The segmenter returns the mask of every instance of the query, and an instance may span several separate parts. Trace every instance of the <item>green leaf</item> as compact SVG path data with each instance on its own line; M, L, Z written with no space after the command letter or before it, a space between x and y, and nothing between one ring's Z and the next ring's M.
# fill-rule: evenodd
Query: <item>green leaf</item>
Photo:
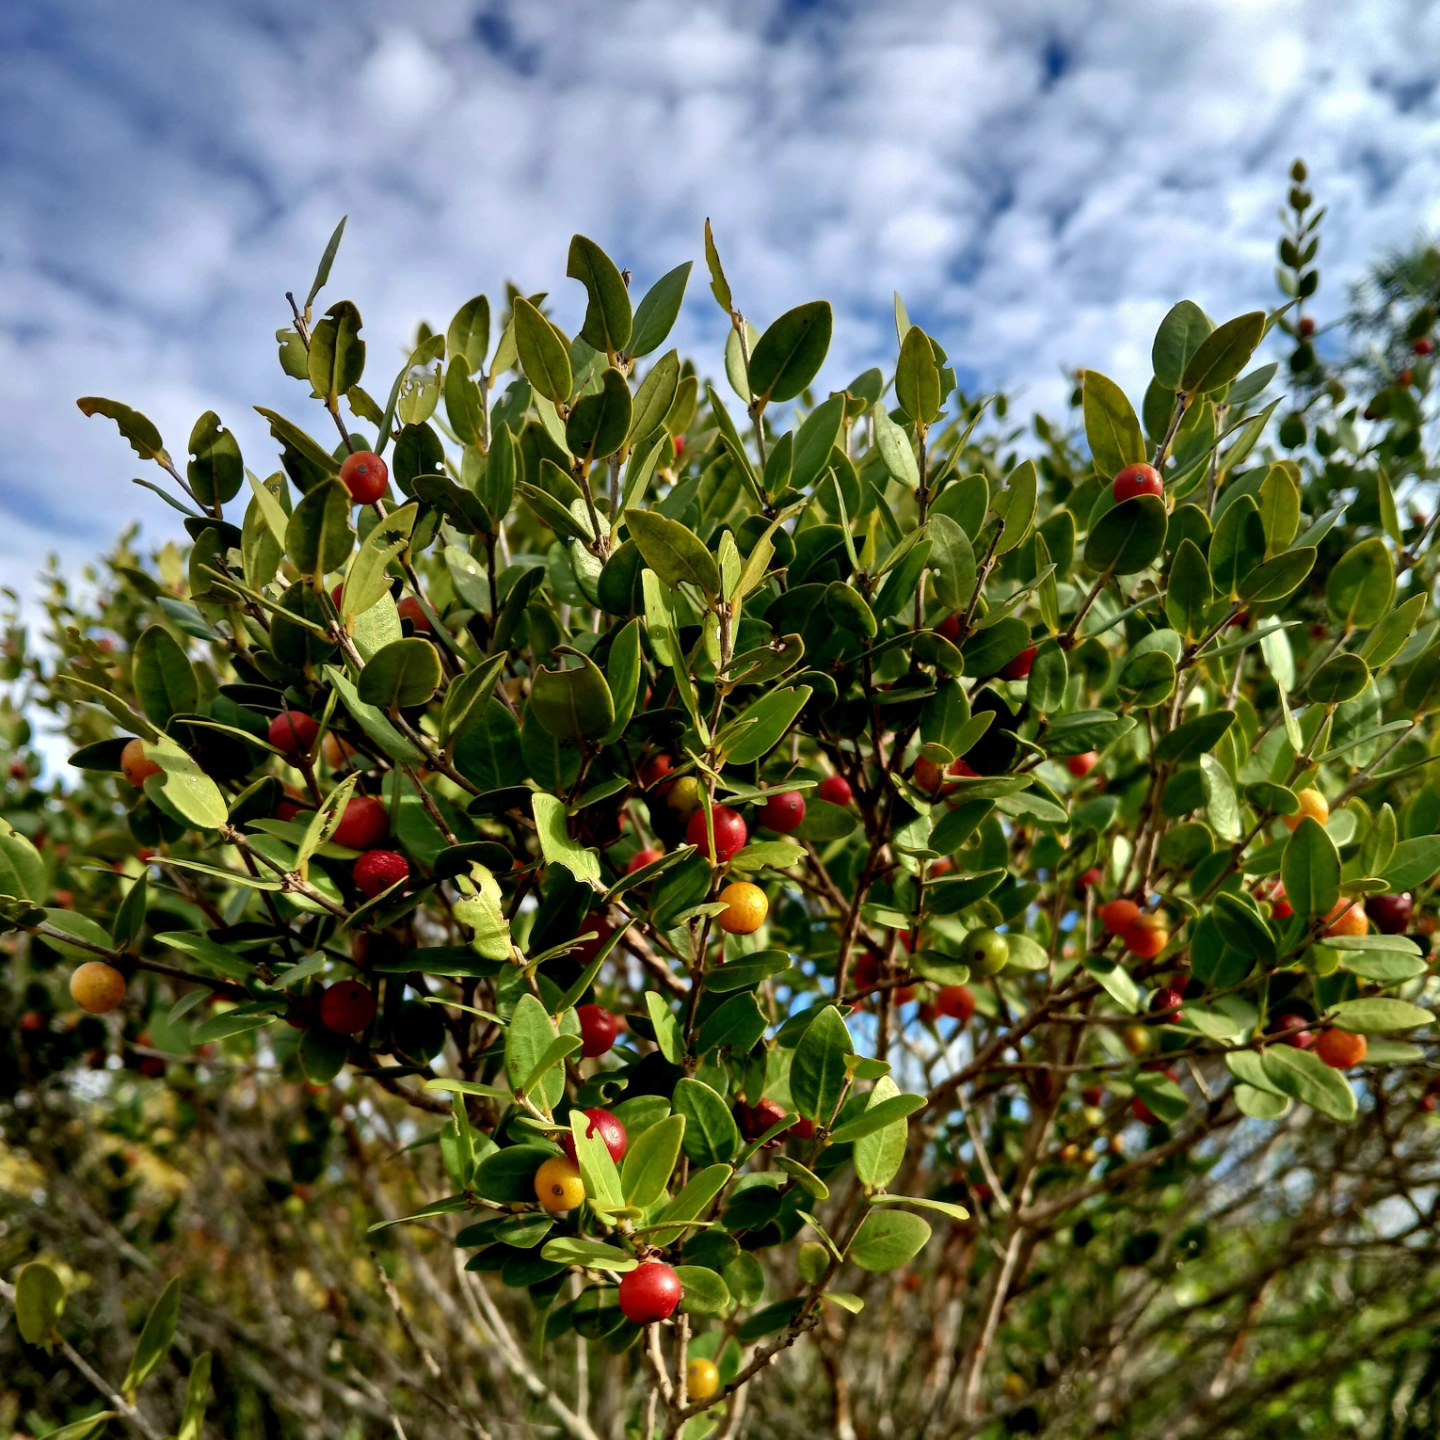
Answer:
M332 410L337 409L339 398L362 379L367 345L359 337L361 318L357 307L350 301L341 301L327 310L325 316L313 327L308 357L308 376L315 395L324 400Z
M547 319L531 302L523 297L517 297L514 304L514 333L520 361L526 377L538 394L558 405L568 402L573 382L568 348Z
M57 1273L49 1266L40 1262L30 1262L21 1269L15 1284L15 1303L18 1329L22 1340L31 1345L50 1347L65 1300L64 1286Z
M1233 724L1235 717L1233 711L1212 711L1199 714L1184 722L1162 738L1156 747L1153 758L1160 763L1176 765L1198 759L1200 755L1212 751Z
M145 791L153 800L159 795L187 822L201 829L217 829L227 822L228 807L224 796L215 781L208 776L194 759L172 740L163 736L145 744L145 754L162 768L163 776L151 776L145 783Z
M1093 570L1119 576L1134 574L1148 567L1163 551L1169 520L1163 501L1157 497L1145 495L1118 504L1102 515L1088 535L1084 553L1085 564Z
M1058 712L1063 704L1069 677L1068 663L1064 649L1057 642L1047 641L1039 647L1033 663L1027 686L1027 702L1035 713L1047 716Z
M873 1273L886 1273L905 1265L919 1253L931 1237L931 1227L922 1217L902 1211L872 1209L865 1217L848 1249L846 1258L864 1270Z
M630 341L633 328L633 315L628 291L619 269L596 243L580 235L575 235L571 240L566 273L568 277L580 280L587 292L588 302L580 336L594 350L614 354L625 350Z
M907 1117L925 1106L924 1096L901 1094L892 1077L882 1076L875 1084L864 1112L855 1119L837 1128L831 1138L834 1144L854 1143L856 1172L864 1184L874 1187L883 1187L891 1182L903 1162L908 1134Z
M1211 754L1203 754L1199 760L1208 817L1213 831L1222 841L1237 842L1242 836L1242 823L1238 797L1231 777L1222 764Z
M895 379L896 398L902 410L920 427L927 427L938 417L942 402L940 373L932 341L919 327L912 326L906 333L901 344Z
M451 427L465 445L478 445L484 438L484 417L479 387L470 375L467 359L462 356L454 356L444 372L443 390L446 411Z
M632 1142L624 1159L622 1171L622 1188L626 1204L645 1210L658 1203L665 1195L680 1154L687 1121L683 1114L672 1114L647 1129Z
M462 305L450 323L445 336L445 352L453 361L462 360L466 376L473 375L482 369L488 352L491 319L488 298L480 294Z
M1414 890L1425 884L1440 871L1440 836L1428 835L1400 841L1380 874L1391 892L1401 892Z
M552 795L536 792L532 797L532 807L543 857L547 864L558 864L568 869L579 882L598 884L600 880L600 864L598 852L580 845L569 836L567 809L563 801Z
M361 544L344 580L341 599L341 615L347 622L367 612L389 592L388 566L408 549L420 509L418 503L410 503L389 513L374 526Z
M149 1313L121 1388L127 1394L132 1394L158 1367L168 1353L173 1343L179 1317L180 1295L180 1281L178 1277L171 1280Z
M1189 640L1196 640L1205 631L1205 617L1213 597L1209 567L1201 551L1194 541L1187 537L1179 541L1168 577L1164 609L1172 626Z
M438 651L432 643L419 637L408 637L391 642L376 653L361 672L358 689L361 701L385 710L394 710L422 705L428 702L440 687L442 672Z
M807 685L774 691L754 702L726 728L717 741L729 764L742 765L753 763L769 753L784 737L810 699L812 691Z
M1086 370L1083 374L1083 411L1086 434L1097 472L1105 479L1112 479L1122 469L1132 464L1145 462L1149 459L1148 448L1139 421L1129 400L1117 384L1099 372Z
M962 1222L971 1219L971 1212L963 1206L955 1203L932 1198L889 1194L878 1194L870 1197L871 1206L901 1206L932 1211L946 1216L954 1220Z
M845 396L841 394L830 397L815 408L806 418L795 435L790 483L797 490L806 489L823 474L830 461L832 451L840 441L845 412Z
M1314 547L1304 547L1274 556L1252 570L1239 584L1238 599L1246 604L1273 604L1293 593L1312 572L1318 553Z
M77 399L77 405L88 418L100 415L115 421L122 436L140 458L155 461L168 469L171 462L158 430L148 418L127 406L115 401L93 396Z
M106 1409L46 1433L42 1440L88 1440L102 1429L108 1420L120 1418L120 1412ZM188 1440L183 1432L178 1440ZM194 1440L199 1440L198 1432Z
M534 1067L517 1089L517 1093L534 1094L541 1081L553 1070L561 1066L568 1057L581 1048L583 1043L580 1037L574 1034L561 1034L552 1041L536 1062Z
M1033 461L1027 460L1016 466L1008 475L1004 485L992 498L991 507L1003 523L1003 529L995 545L995 554L1004 555L1016 549L1028 538L1033 528L1037 506L1038 486L1038 471Z
M660 430L674 403L681 376L681 369L678 353L672 349L653 365L635 395L627 441L632 448Z
M1355 1119L1358 1107L1353 1091L1343 1076L1328 1066L1313 1052L1282 1045L1273 1045L1266 1048L1260 1058L1264 1077L1270 1088L1310 1106L1320 1113L1341 1122Z
M303 311L308 312L320 291L328 281L333 263L338 251L348 218L344 216L334 229L328 241L303 307Z
M1330 1017L1347 1031L1363 1034L1381 1034L1418 1028L1433 1023L1434 1017L1431 1012L1411 1003L1392 998L1380 997L1365 997L1336 1004Z
M687 261L666 274L650 288L635 309L633 329L628 348L629 356L640 357L651 353L659 347L669 335L681 309L693 262Z
M393 727L380 709L362 700L356 688L344 671L335 666L326 666L323 672L329 685L339 696L346 709L365 735L391 759L415 765L423 763L424 757L412 742Z
M792 1098L801 1116L823 1125L829 1124L844 1093L847 1075L846 1057L854 1053L854 1046L844 1021L836 1007L829 1005L820 1010L810 1022L801 1037L792 1059L790 1079Z
M721 585L719 572L710 550L684 525L656 512L630 509L624 513L625 522L647 565L665 585L673 587L683 583L693 584L709 598L719 596Z
M191 488L202 505L208 508L228 502L238 494L245 482L244 467L240 449L233 433L224 429L217 414L207 410L194 425L189 442L190 459L187 465L187 474Z
M517 1094L521 1092L528 1078L535 1072L557 1038L555 1026L544 1005L531 994L525 993L517 1003L506 1034L505 1063L507 1078ZM564 1095L566 1073L559 1067L540 1072L538 1087L529 1097L548 1113Z
M731 1293L722 1276L713 1270L701 1266L681 1264L674 1268L683 1288L682 1310L688 1314L721 1314L730 1308L732 1301Z
M137 698L144 714L157 726L164 727L175 714L194 712L198 704L199 690L197 678L185 651L167 630L157 624L143 631L136 643L133 655L133 681Z
M740 1149L741 1137L727 1102L708 1083L685 1077L676 1083L672 1099L675 1112L686 1121L682 1142L683 1151L692 1164L703 1166L724 1166L728 1173L728 1164ZM672 1219L683 1195L669 1209L664 1218Z
M913 490L918 488L920 477L918 463L911 438L907 432L891 418L882 405L876 405L871 412L876 445L886 469L893 479Z
M587 1196L593 1208L611 1212L624 1206L620 1175L606 1142L598 1132L592 1133L593 1125L584 1111L575 1108L570 1115L570 1126L576 1154L576 1161L581 1171ZM557 1078L563 1082L563 1073L557 1072Z
M796 307L779 317L764 333L751 354L748 376L752 393L760 404L790 400L799 395L815 378L828 352L833 326L833 313L829 302L817 301Z
M601 741L608 735L615 720L615 705L609 686L602 671L586 656L567 651L570 657L579 661L578 665L562 670L538 669L533 678L530 704L531 712L548 733L562 741Z
M211 1379L212 1357L209 1352L204 1352L193 1362L189 1373L182 1422L176 1440L203 1440L204 1418L211 1395Z
M1339 852L1323 827L1312 817L1306 815L1288 838L1282 859L1282 880L1288 901L1297 915L1308 921L1327 915L1339 899L1341 872Z
M1142 997L1141 992L1137 984L1117 959L1101 956L1088 956L1082 962L1085 968L1123 1009L1132 1014L1139 1013Z
M604 371L599 392L585 395L575 403L566 422L565 432L567 449L578 458L591 462L612 455L623 446L631 428L633 404L628 384L618 370L611 368Z
M1209 562L1214 584L1221 595L1238 598L1241 582L1265 561L1266 537L1258 506L1249 495L1242 495L1225 509L1218 522L1210 543Z
M321 576L340 567L348 557L355 542L355 534L351 521L351 498L345 486L337 479L316 486L301 500L289 518L285 535L285 552L300 574L307 576Z
M1332 657L1311 677L1305 688L1306 697L1319 704L1338 704L1354 699L1363 693L1371 681L1369 667L1356 655L1340 654Z
M650 1238L654 1244L662 1246L672 1243L678 1237L685 1222L700 1220L734 1174L730 1164L714 1164L695 1173L681 1192L661 1211L656 1224L649 1232ZM738 1129L735 1133L735 1148L739 1149Z
M49 898L50 890L43 858L32 842L15 829L6 821L0 818L0 895L43 905Z
M1163 319L1152 346L1152 363L1155 377L1164 388L1171 391L1179 390L1188 362L1215 327L1201 308L1192 301L1184 300L1176 304Z
M1179 388L1188 393L1207 393L1220 389L1238 376L1249 362L1264 335L1267 318L1262 310L1238 317L1219 326L1202 341L1186 363Z
M637 1268L639 1261L614 1245L578 1236L561 1236L547 1242L540 1253L544 1259L560 1264L613 1273L626 1273Z
M1331 615L1349 630L1369 627L1378 623L1390 610L1395 593L1395 573L1393 559L1384 541L1376 535L1346 549L1335 564L1326 581L1326 604Z
M1276 943L1268 927L1251 906L1228 893L1221 892L1215 899L1213 917L1223 939L1230 948L1240 953L1255 956L1267 964L1273 964L1276 957Z

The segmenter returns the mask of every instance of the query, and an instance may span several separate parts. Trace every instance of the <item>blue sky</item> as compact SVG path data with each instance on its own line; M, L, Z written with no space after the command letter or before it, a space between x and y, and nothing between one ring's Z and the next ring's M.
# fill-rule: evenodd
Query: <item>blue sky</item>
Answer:
M1273 301L1275 218L1290 160L1302 153L1329 212L1321 319L1343 307L1345 285L1381 249L1440 223L1440 7L1408 0L1007 0L428 0L423 6L355 0L53 0L0 11L0 579L23 590L46 550L76 567L136 517L152 541L172 534L173 512L128 481L142 471L106 422L84 420L72 401L87 392L119 398L151 415L179 456L196 415L212 407L236 430L252 469L274 468L256 402L317 419L274 361L273 330L286 320L284 290L304 290L335 219L352 216L328 297L355 299L365 319L374 388L383 390L421 316L440 326L469 295L515 283L554 292L562 324L579 319L578 286L562 278L570 234L591 234L644 284L700 251L704 216L712 216L738 304L759 326L799 301L826 296L838 304L836 339L822 385L893 355L892 291L982 385L1018 388L1025 404L1059 408L1067 366L1111 372L1139 398L1155 323L1174 300L1189 295L1219 317ZM720 371L720 316L698 276L677 338Z

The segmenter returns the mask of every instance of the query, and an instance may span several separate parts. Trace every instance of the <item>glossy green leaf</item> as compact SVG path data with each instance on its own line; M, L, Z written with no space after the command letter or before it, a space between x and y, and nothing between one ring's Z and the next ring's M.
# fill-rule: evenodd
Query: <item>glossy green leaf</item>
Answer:
M806 1028L796 1048L791 1067L791 1092L797 1109L802 1116L819 1124L828 1124L844 1091L847 1075L847 1057L854 1053L854 1046L843 1018L834 1006L826 1006L817 1013Z
M817 301L796 307L779 317L763 334L751 354L748 375L751 391L760 403L781 402L795 398L810 384L817 374L828 352L833 326L833 313L829 302Z
M366 703L388 711L423 705L431 699L441 685L442 673L438 651L430 641L417 637L395 640L376 653L361 672L358 688L359 698Z
M1099 372L1085 371L1082 378L1084 424L1096 470L1104 479L1111 479L1120 470L1130 465L1149 461L1149 451L1139 421L1129 400L1117 384Z
M633 315L628 290L618 268L599 246L584 236L576 235L571 240L566 275L581 281L587 292L587 307L580 333L582 339L595 350L613 354L624 351L630 342L633 329Z

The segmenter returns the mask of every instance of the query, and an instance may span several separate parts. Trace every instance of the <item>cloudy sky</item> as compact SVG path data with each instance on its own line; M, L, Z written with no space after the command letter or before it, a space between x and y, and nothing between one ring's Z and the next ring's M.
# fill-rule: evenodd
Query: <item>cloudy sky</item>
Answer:
M152 539L171 533L172 511L128 481L142 470L107 422L82 418L73 398L95 392L148 412L180 458L195 416L212 407L237 431L252 469L274 468L255 402L316 420L302 388L279 374L272 338L289 287L303 292L334 221L352 217L328 298L353 297L365 317L373 389L383 393L420 316L442 326L462 300L505 282L557 293L561 323L577 321L579 286L562 278L569 235L586 232L635 273L637 289L701 250L703 217L711 214L738 304L759 325L804 299L832 297L840 313L824 383L837 384L893 351L892 291L982 385L1020 387L1031 404L1058 405L1065 366L1109 371L1139 397L1155 323L1174 300L1189 295L1219 318L1274 301L1274 243L1289 161L1303 154L1330 215L1320 316L1342 307L1345 285L1378 250L1440 222L1440 7L1417 0L628 0L129 0L49 0L0 9L0 579L22 590L47 550L76 566L136 517ZM677 338L719 365L720 316L698 276Z

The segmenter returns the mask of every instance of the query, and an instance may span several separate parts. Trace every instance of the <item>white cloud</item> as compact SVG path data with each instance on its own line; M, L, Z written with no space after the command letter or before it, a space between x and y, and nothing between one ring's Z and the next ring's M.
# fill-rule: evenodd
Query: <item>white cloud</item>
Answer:
M468 295L516 283L554 292L563 324L579 319L578 287L562 277L570 233L591 233L645 284L686 257L700 260L703 217L712 214L738 302L758 324L802 300L831 295L840 310L829 381L891 356L890 291L985 385L1022 386L1030 403L1061 404L1066 366L1100 367L1140 395L1154 326L1173 300L1190 294L1218 316L1272 301L1275 218L1290 159L1304 153L1333 219L1327 230L1322 315L1377 251L1440 219L1440 106L1436 90L1440 11L1421 3L1216 0L1180 4L863 0L809 6L772 0L390 4L253 1L199 10L178 0L58 0L0 33L0 123L9 143L0 167L0 569L20 586L49 544L74 565L137 513L155 538L170 532L173 513L127 483L138 467L108 426L79 416L75 394L112 394L150 413L179 455L196 414L212 406L235 428L254 467L268 470L273 447L249 407L259 401L305 415L304 391L278 374L271 335L285 319L284 289L303 290L335 217L352 216L330 294L352 296L365 314L374 390L383 390L418 317L441 324ZM718 364L722 328L700 268L679 337Z

